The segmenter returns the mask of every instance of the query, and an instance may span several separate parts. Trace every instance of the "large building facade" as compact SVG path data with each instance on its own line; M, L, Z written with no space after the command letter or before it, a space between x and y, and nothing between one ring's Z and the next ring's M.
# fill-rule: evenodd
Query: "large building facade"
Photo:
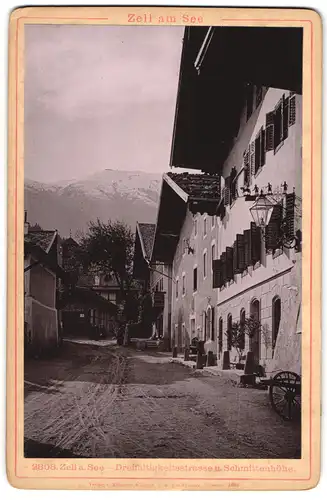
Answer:
M222 365L223 352L229 351L231 361L239 361L239 353L233 344L233 331L237 325L242 328L249 317L257 326L248 337L245 333L242 352L252 351L256 361L270 374L281 368L301 372L301 304L302 256L301 233L302 103L302 30L223 28L198 29L187 27L183 45L170 166L201 170L204 174L164 174L152 258L171 266L172 298L170 308L172 345L184 348L195 337L205 341L205 350L215 353L218 365ZM264 200L266 220L256 218L260 200Z
M222 194L224 209L218 220L217 281L214 285L217 291L218 353L230 349L228 333L233 323L252 316L260 323L261 329L254 338L245 337L245 352L251 347L257 360L270 372L278 362L282 364L286 346L288 352L287 365L289 370L292 363L295 371L299 372L301 331L300 320L301 272L301 187L302 100L300 95L283 90L251 86L252 98L245 103L241 117L239 132L222 169ZM256 190L268 193L267 198L274 206L270 221L263 231L255 226L250 210L255 201L251 196L241 195L249 190L252 194ZM281 235L283 222L289 238L298 236L299 240L295 248L285 248ZM294 358L291 363L290 354Z

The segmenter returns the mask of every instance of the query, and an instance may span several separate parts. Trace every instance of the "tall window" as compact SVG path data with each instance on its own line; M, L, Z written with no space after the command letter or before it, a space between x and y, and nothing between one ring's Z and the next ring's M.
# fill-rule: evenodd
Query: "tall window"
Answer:
M197 268L196 266L193 270L193 290L194 292L197 291Z
M251 338L250 339L250 346L254 356L255 361L259 363L260 357L260 335L261 337L260 330L260 303L258 299L255 299L251 302L250 307L250 315L256 323L257 327L252 334Z
M211 216L211 227L214 228L215 224L215 216Z
M207 219L208 218L204 217L203 224L203 232L204 238L207 234Z
M177 277L176 281L176 285L175 292L176 299L178 299L179 290L178 292L179 284L179 280Z
M227 318L227 349L230 351L232 347L232 316L230 313Z
M218 336L218 349L219 357L222 353L223 347L223 320L221 316L219 319Z
M194 234L196 238L197 234L198 226L197 228L198 222L196 216L194 219Z
M207 252L205 251L203 255L203 277L206 278L207 276Z
M281 300L278 296L273 299L272 304L272 346L273 354L275 348L279 330L280 325L281 313Z
M240 345L240 349L243 350L244 350L245 346L245 311L243 308L240 312L240 322L241 332Z
M100 284L100 278L99 276L95 276L94 279L94 284L95 286L99 286Z
M185 274L183 274L182 279L182 295L185 295L186 291L185 280Z
M215 326L215 309L213 306L211 309L211 340L214 341L215 341L215 336L216 331Z

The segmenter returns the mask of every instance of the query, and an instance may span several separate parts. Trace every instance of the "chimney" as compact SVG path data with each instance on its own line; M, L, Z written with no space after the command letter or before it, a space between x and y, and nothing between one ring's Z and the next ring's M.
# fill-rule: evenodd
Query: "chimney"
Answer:
M29 223L27 221L27 212L25 209L24 214L24 235L28 234L29 230Z

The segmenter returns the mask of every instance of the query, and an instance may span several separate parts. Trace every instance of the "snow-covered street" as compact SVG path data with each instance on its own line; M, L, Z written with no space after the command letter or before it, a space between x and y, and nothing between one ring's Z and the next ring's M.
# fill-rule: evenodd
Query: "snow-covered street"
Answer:
M167 354L152 352L141 352L100 342L84 343L64 342L61 354L53 360L27 360L25 367L25 455L29 457L166 458L300 458L300 428L298 424L282 421L269 404L267 392L262 390L236 387L230 380L199 371L194 371L184 366L171 363Z

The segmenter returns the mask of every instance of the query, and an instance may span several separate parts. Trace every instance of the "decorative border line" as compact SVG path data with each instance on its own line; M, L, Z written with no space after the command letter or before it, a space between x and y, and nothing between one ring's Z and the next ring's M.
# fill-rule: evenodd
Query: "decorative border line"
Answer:
M311 87L310 92L311 114L310 118L311 124L311 130L310 145L311 149L310 182L311 186L310 215L310 272L310 364L310 386L309 409L310 413L309 422L309 456L310 470L309 477L305 478L261 478L234 477L198 477L194 478L190 477L155 477L156 480L176 481L183 480L191 481L195 480L200 481L210 480L211 481L228 480L246 481L250 480L259 481L307 481L311 479L312 473L312 391L313 387L312 366L312 356L313 352L312 345L312 270L313 266L312 257L313 239L312 241L313 201L313 161L314 157L313 150L314 123L313 118L313 25L312 20L306 19L226 19L221 21L234 22L261 22L265 21L276 22L291 22L310 23L311 77ZM14 218L15 236L14 255L15 259L14 272L14 289L15 293L14 308L15 320L14 318L15 334L14 348L15 350L14 374L15 388L15 435L14 439L15 447L15 477L22 479L35 479L35 476L19 476L17 473L18 411L17 404L18 398L17 389L18 371L17 349L18 343L17 316L18 307L17 309L18 284L17 275L18 253L17 249L18 243L17 218L18 204L18 102L18 78L19 24L21 20L28 19L38 19L47 20L57 19L64 20L69 19L74 20L93 21L108 21L108 17L102 18L52 17L31 16L33 17L23 16L16 19L16 56L15 67L16 89L16 114L15 118L16 122L15 137L16 148L15 153L15 178L14 201ZM40 476L39 480L48 479L72 479L76 480L89 479L132 480L142 481L145 480L153 480L153 477L137 477L77 476Z

